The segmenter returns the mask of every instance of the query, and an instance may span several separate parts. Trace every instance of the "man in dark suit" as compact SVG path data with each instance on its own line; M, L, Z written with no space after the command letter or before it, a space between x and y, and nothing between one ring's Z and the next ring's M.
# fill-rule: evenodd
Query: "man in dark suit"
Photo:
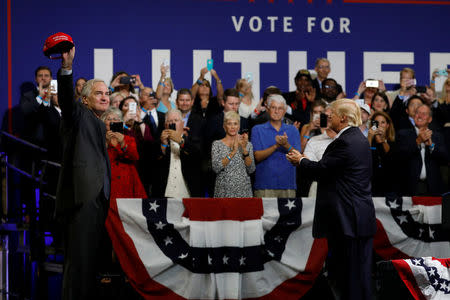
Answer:
M371 278L372 250L373 239L376 229L375 211L371 195L371 179L372 167L370 147L368 141L357 127L361 124L360 110L357 104L352 100L346 99L334 101L331 107L331 127L337 134L334 140L327 148L322 158L318 163L309 160L297 151L290 152L287 156L288 160L299 166L302 173L318 181L318 188L313 225L313 237L318 238L327 238L331 256L329 260L330 274L336 276L337 289L341 295L341 299L352 300L372 299Z
M320 99L322 96L322 84L325 79L327 79L330 72L331 71L330 64L329 60L326 58L317 58L315 64L315 69L317 76L313 81L313 86L316 90L316 94L317 98L315 99Z
M58 132L60 121L60 115L56 107L58 106L56 91L50 91L50 85L52 78L52 72L47 66L40 66L35 71L35 79L37 87L24 93L20 99L20 107L24 117L25 125L24 131L22 137L26 140L34 144L38 145L47 149L49 154L48 159L55 161L59 161L60 157L59 153L61 153L59 136Z
M63 299L96 299L95 289L96 275L100 268L99 263L103 258L112 255L109 253L102 253L102 243L107 237L104 224L109 206L110 184L110 165L105 141L106 133L105 124L98 118L109 107L109 92L107 86L102 80L94 79L87 82L82 91L82 103L74 101L73 90L72 64L75 54L75 47L68 52L62 54L62 66L58 73L58 88L59 102L62 113L61 133L63 141L63 156L57 192L56 209L56 216L63 220L65 257L63 279Z
M149 196L154 197L161 193L163 184L161 180L160 171L161 167L159 158L161 158L160 151L160 137L161 133L164 129L165 123L165 114L156 110L159 103L153 90L148 87L144 87L140 92L139 102L141 106L141 120L148 125L151 130L153 141L145 141L138 145L139 159L137 166L137 169L142 182L146 191Z
M207 140L208 140L207 144L209 145L209 152L211 149L211 145L213 141L224 138L225 136L225 131L223 125L224 114L229 111L233 110L238 113L239 109L240 102L239 93L236 89L233 88L225 90L224 95L224 107L223 112L219 112L217 115L213 116L207 121L206 136ZM249 131L249 123L247 118L240 117L240 131L245 130Z
M397 134L397 144L396 155L399 162L399 176L395 176L400 179L401 194L410 196L417 195L438 196L445 192L444 184L440 170L440 166L448 164L448 154L444 140L442 135L437 131L430 130L429 126L432 121L432 114L429 106L423 104L415 109L414 123L414 127L400 130Z

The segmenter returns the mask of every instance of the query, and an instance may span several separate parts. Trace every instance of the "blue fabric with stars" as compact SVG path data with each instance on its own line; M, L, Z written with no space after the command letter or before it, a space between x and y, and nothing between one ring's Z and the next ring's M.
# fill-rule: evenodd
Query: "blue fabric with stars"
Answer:
M194 273L213 273L236 272L240 273L260 271L264 269L264 263L273 260L280 261L286 245L289 235L301 226L301 222L302 201L298 198L281 198L277 199L278 203L279 217L277 223L269 230L264 233L264 245L244 247L221 247L211 248L191 247L183 238L179 232L175 229L173 224L168 223L166 216L168 199L164 198L156 199L142 199L142 211L147 221L147 226L150 233L161 251L175 263L180 265Z

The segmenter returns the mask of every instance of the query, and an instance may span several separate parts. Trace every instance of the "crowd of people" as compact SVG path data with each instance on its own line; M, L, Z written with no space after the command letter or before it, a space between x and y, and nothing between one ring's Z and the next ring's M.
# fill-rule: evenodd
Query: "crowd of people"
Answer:
M319 162L323 156L328 164L334 166L335 178L328 183L330 190L347 187L358 186L365 191L362 201L371 202L370 196L384 196L388 193L403 195L440 195L449 190L450 106L450 75L446 79L440 95L435 90L435 80L439 73L434 71L430 86L417 86L413 69L401 69L399 90L388 91L381 80L363 80L351 100L336 80L329 78L331 63L325 58L316 59L315 79L308 70L299 70L295 78L296 91L283 92L275 86L266 87L261 100L254 99L251 78L238 78L234 87L224 89L217 70L202 68L198 79L190 88L174 89L174 82L167 75L169 66L161 65L161 77L156 88L143 85L142 77L122 71L115 73L109 83L96 79L78 78L74 83L72 69L75 52L73 48L62 56L61 68L58 72L58 87L52 86L52 73L49 67L39 66L35 72L36 87L21 96L20 103L25 129L21 137L48 150L49 159L61 163L56 202L56 216L62 220L65 239L65 257L63 293L65 299L85 299L93 289L95 275L106 241L102 240L106 215L113 207L115 198L210 197L288 197L307 196L324 198L324 189L316 186L324 170ZM204 77L209 71L214 79L217 94L213 95L212 84ZM356 113L340 113L346 106L356 108ZM367 236L373 235L374 221L367 225ZM343 142L330 144L347 130ZM358 177L359 165L365 165L364 177ZM374 220L373 209L365 213ZM344 174L337 177L336 167ZM362 223L368 221L358 214Z
M122 178L134 167L139 175L134 177L133 184L143 186L144 195L151 197L240 197L263 196L286 197L314 195L315 185L285 161L285 155L294 149L304 153L313 160L320 160L327 146L336 135L329 127L329 105L337 99L350 98L336 80L328 77L331 70L330 62L323 57L316 60L316 78L307 70L299 70L295 78L296 90L284 93L275 86L268 87L260 100L253 98L251 78L238 78L234 87L224 89L217 70L203 68L193 86L175 91L172 79L167 76L168 66L162 64L160 80L156 88L145 86L140 77L123 71L115 73L109 84L109 107L105 123L118 123L106 133L110 160L124 167L113 168L113 178ZM436 93L434 83L438 73L434 72L429 86L416 86L414 69L404 68L400 73L398 90L387 91L382 80L366 79L359 84L353 98L361 108L362 125L360 129L370 142L373 164L372 195L383 196L389 192L405 195L439 195L449 190L450 108L450 76L446 79L441 93ZM39 67L35 72L36 88L22 96L20 103L25 122L24 139L47 148L53 160L61 161L61 134L58 130L61 114L56 90L51 90L52 71L47 67ZM74 100L82 102L82 90L87 81L84 77L75 81ZM139 189L122 180L113 180L113 185L122 185L130 189L130 197ZM204 77L209 71L216 85L217 94L213 95L212 84Z

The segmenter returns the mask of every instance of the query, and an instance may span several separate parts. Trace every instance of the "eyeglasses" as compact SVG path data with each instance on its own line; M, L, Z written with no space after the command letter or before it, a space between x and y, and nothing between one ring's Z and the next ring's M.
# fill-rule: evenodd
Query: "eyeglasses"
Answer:
M318 66L318 69L328 69L331 67L329 66Z
M324 85L323 87L327 89L336 89L336 86Z

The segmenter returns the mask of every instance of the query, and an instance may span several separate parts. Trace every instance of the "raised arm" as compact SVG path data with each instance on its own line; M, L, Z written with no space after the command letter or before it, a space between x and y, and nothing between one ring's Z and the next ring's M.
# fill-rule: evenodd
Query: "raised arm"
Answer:
M203 82L205 76L208 71L209 70L205 67L200 70L200 75L196 82L195 81L191 89L192 98L193 100L194 98L195 100L199 85L199 81L202 82Z
M213 68L211 71L212 78L213 76L216 82L217 98L217 99L219 102L220 103L223 99L224 90L223 87L222 83L217 73Z
M61 68L58 72L57 76L58 86L58 97L59 103L62 113L62 117L66 119L70 119L73 115L75 104L76 104L74 100L73 79L72 67L75 54L75 46L70 51L62 54L62 61Z
M163 63L160 68L161 72L161 76L156 89L156 97L157 99L161 99L163 93L164 81L166 77L167 69L168 71L168 66L165 66Z

